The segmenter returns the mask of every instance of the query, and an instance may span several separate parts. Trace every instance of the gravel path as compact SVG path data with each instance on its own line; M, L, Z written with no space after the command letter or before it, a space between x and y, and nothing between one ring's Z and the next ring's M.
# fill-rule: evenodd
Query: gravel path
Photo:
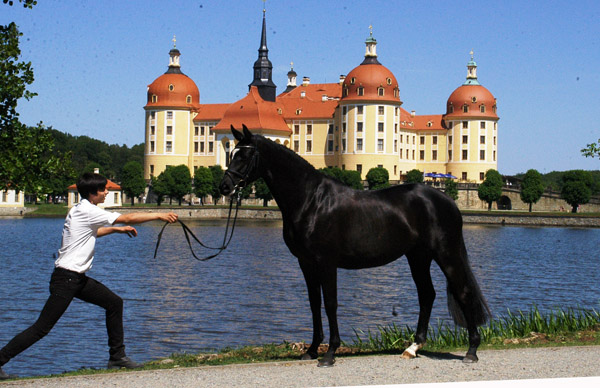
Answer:
M402 360L399 355L342 358L338 358L333 368L316 368L316 361L301 361L225 366L204 367L146 371L138 371L99 375L27 380L0 383L0 387L77 388L91 387L146 388L167 387L171 388L218 387L317 387L373 385L475 381L537 379L600 376L600 346L585 346L587 347L536 348L509 350L482 350L478 352L480 360L478 364L465 364L461 362L462 353L423 353L415 360ZM594 384L599 380L593 379Z

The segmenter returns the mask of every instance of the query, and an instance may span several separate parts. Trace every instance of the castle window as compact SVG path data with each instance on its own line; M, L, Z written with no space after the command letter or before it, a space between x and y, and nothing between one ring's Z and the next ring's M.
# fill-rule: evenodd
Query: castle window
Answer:
M419 159L422 160L426 159L425 158L425 151L423 150L421 150L419 155Z
M155 126L151 126L150 129L150 135L153 136L155 135Z
M468 144L468 135L463 135L462 138L462 144Z
M343 92L343 96L346 97L348 96L348 88L346 87L344 87Z
M199 128L200 127L196 126L194 128L194 135L197 136L199 135Z
M307 135L312 135L312 126L313 125L309 124L307 126Z
M387 79L386 77L386 81L387 85L391 85L392 83L392 79L388 77Z
M357 90L357 95L359 96L363 96L364 94L364 87L358 87Z
M306 143L306 151L307 153L311 153L312 151L312 142L311 140L307 140Z
M462 172L462 180L465 181L467 180L467 172Z
M297 124L295 124L294 127L294 133L295 135L299 135L300 131L300 126Z
M186 103L191 104L192 102L192 98L189 94L186 98Z
M437 161L437 150L432 150L432 160Z
M300 115L302 111L301 109L297 109L296 111L296 115Z
M436 136L432 136L432 143L433 145L437 145L438 143L438 137Z
M171 83L168 87L169 91L173 91L174 89L174 85L172 84Z
M480 160L483 160L481 161L485 160L485 150L480 150Z
M425 143L425 136L420 136L419 144L422 145L426 144Z
M294 140L294 150L297 154L299 151L299 140Z
M481 135L483 136L480 136L480 144L485 144L485 136Z
M357 150L358 151L362 151L363 149L363 140L364 139L360 138L358 139L357 140L356 146Z
M377 142L377 147L379 152L383 152L384 150L384 139L378 139Z
M462 150L462 160L467 160L468 158L468 150Z
M448 111L449 113L453 113L454 112L454 108L452 104L451 103L448 107Z
M485 129L486 127L486 123L485 121L481 121L480 124L480 129Z
M452 145L453 137L454 136L449 136L448 139L448 144L451 145Z
M166 144L166 152L172 152L172 143L171 141L167 141Z
M384 132L384 124L383 122L379 122L378 125L378 132Z
M463 113L468 113L469 110L468 105L464 104L466 105L463 105Z
M468 121L463 121L462 124L462 128L464 129L468 129Z
M432 121L430 121L427 123L427 127L432 127L432 123L433 125Z
M485 178L485 174L484 172L480 172L480 180L482 180L482 182Z
M350 80L350 84L354 85L356 80L355 76L354 78L353 76Z
M485 113L486 110L485 105L480 105L480 111L481 113Z
M152 95L151 99L152 103L157 103L157 99L158 101L157 95Z
M449 150L448 153L448 160L451 161L452 159L452 150Z
M380 115L384 115L385 109L384 111L384 106L378 106L378 114Z
M471 100L473 103L477 102L477 99L474 95Z
M156 119L156 111L151 111L150 114L150 116L152 120Z
M150 152L153 152L151 153L155 152L155 143L156 142L152 141L150 143Z
M363 122L357 122L357 132L362 132L363 130Z
M174 127L170 126L167 126L166 129L167 135L172 135L172 128Z
M378 96L384 96L384 93L385 91L383 87L379 87L378 90Z
M333 140L329 140L328 143L328 152L333 152Z
M167 119L169 120L173 119L173 111L167 111Z
M363 113L363 109L364 109L363 105L358 105L357 108L357 114L362 115Z

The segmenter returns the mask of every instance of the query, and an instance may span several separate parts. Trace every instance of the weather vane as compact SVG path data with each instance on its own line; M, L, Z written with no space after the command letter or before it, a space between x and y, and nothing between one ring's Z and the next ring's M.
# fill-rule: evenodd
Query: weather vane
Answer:
M176 35L174 35L172 40L174 44L174 48L176 48Z

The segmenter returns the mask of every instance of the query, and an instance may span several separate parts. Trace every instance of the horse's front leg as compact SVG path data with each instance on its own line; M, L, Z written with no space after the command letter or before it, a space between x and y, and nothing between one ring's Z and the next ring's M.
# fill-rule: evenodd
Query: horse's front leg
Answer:
M320 281L324 299L325 309L328 318L330 333L330 338L328 350L321 360L318 365L320 367L326 367L333 366L335 360L334 356L336 351L339 347L341 342L339 334L337 319L337 268L333 267L334 268L323 268L319 271L320 275Z
M312 314L313 326L313 338L310 346L306 353L302 355L302 360L318 359L318 348L324 338L321 314L321 293L318 272L315 267L314 263L304 260L298 260L306 282L308 293L310 306Z

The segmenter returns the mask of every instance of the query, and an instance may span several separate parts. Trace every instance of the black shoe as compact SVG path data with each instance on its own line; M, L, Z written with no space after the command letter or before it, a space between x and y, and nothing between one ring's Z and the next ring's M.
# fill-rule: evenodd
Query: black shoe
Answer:
M10 375L3 371L3 370L0 366L0 380L13 379L18 377L19 376L11 375Z
M128 357L123 357L123 358L116 360L109 360L108 365L108 369L118 369L122 368L131 369L136 369L141 368L144 366L141 364L139 364L133 361Z

